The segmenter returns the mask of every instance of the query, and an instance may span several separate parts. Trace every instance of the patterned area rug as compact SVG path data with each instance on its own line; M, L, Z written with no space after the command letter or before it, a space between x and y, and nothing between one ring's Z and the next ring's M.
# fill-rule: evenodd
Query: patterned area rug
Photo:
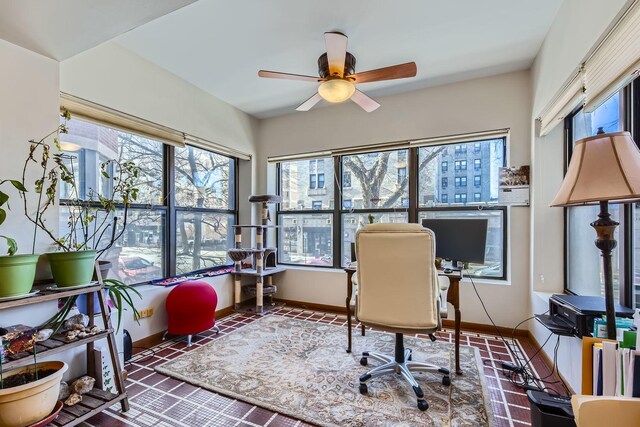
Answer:
M368 395L361 395L358 390L358 376L368 370L359 364L360 353L365 350L393 354L395 335L369 331L365 337L354 333L354 354L345 353L346 331L344 327L310 322L273 315L268 315L232 333L157 367L157 371L211 390L322 426L489 426L491 417L484 375L479 367L480 359L476 348L461 346L461 366L465 375L457 376L452 370L450 387L442 385L440 374L423 372L414 374L424 392L430 408L423 413L417 409L415 396L409 385L400 377L386 376L368 381ZM413 360L427 362L452 369L454 357L453 344L405 336L405 346L413 349ZM371 360L368 368L377 367L378 362Z

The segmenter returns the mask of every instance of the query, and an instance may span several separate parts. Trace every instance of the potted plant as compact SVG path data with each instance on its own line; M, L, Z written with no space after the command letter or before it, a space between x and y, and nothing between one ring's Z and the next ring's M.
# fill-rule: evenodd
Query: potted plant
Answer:
M115 279L103 279L104 284L103 289L112 307L117 311L117 324L116 331L119 331L122 319L123 312L130 308L136 321L141 317L134 304L133 297L136 296L140 299L142 299L140 292L132 286ZM79 295L75 302L77 307L80 312L88 315L87 295ZM100 308L96 293L94 296L94 314L99 313ZM69 311L73 304L68 306Z
M95 261L119 239L126 227L129 206L137 197L138 190L136 186L140 169L132 162L123 162L113 159L101 163L100 172L107 191L100 193L90 188L85 198L81 198L73 165L74 156L61 152L57 136L54 141L57 152L47 143L45 138L39 141L31 141L30 152L23 169L22 184L27 187L27 169L40 167L41 173L33 185L38 196L37 210L33 213L28 210L26 198L24 196L24 213L35 226L49 236L60 251L47 254L54 280L59 287L66 287L87 284L93 277ZM64 230L57 236L45 220L48 210L56 204L60 187L65 187L67 194L65 206L68 216ZM58 129L58 133L67 133L66 121L70 119L69 112L62 111L63 122ZM118 224L119 219L115 212L118 205L123 205L122 224Z
M17 249L17 245L15 240L2 234L0 237L6 241L8 255L0 256L0 298L17 296L21 295L28 294L31 290L35 276L37 262L39 257L36 255L16 255ZM0 225L4 224L7 214L5 207L8 206L9 195L0 190ZM23 192L26 191L21 182L16 180L1 180L0 186L9 183L19 191Z
M0 375L0 425L10 427L22 427L31 425L47 417L53 410L57 401L62 377L68 368L66 363L58 361L49 361L14 369Z

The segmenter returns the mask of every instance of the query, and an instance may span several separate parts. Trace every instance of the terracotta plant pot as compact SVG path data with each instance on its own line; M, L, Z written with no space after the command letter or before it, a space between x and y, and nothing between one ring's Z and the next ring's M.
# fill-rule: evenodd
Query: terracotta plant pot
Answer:
M0 427L22 427L31 425L49 416L55 407L58 397L62 377L68 368L67 363L56 361L42 362L38 364L38 370L56 370L56 372L42 379L22 385L5 389L0 389ZM34 364L25 367L17 368L4 373L4 380L12 376L34 370Z
M91 250L86 251L60 252L50 253L46 254L49 260L54 281L58 287L66 287L82 285L90 283L93 277L95 265L96 251Z
M36 272L36 267L39 255L14 255L12 256L0 256L0 298L16 296L27 294L31 291Z

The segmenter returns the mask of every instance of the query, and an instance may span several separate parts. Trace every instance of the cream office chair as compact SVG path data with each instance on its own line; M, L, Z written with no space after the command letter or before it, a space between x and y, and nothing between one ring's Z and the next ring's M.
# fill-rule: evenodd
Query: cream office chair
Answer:
M440 327L439 302L439 283L434 263L435 245L435 237L431 231L417 224L369 224L360 230L356 236L358 298L356 316L358 320L368 326L396 334L395 355L391 356L373 352L364 352L360 363L366 367L369 358L382 362L383 364L361 375L359 388L361 393L367 393L367 382L373 378L392 373L401 374L412 387L416 395L418 408L424 410L428 409L428 404L420 387L412 375L411 371L431 371L443 374L442 384L450 385L449 370L434 365L412 361L412 350L404 348L403 333L434 334Z

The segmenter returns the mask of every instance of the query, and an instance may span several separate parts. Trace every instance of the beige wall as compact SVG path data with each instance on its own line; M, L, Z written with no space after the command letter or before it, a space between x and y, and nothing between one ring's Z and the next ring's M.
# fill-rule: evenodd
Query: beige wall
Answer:
M564 292L564 268L563 251L564 239L563 210L559 208L550 208L549 204L560 185L563 175L563 149L564 133L561 125L545 137L539 137L532 132L531 138L534 142L531 147L533 186L532 190L531 225L531 313L541 313L548 310L548 301L550 294ZM532 67L532 123L540 112L553 98L606 31L629 2L625 0L565 0L562 5ZM581 383L580 370L581 339L573 338L562 338L559 351L558 364L560 372L567 379L574 390L579 391ZM550 332L536 322L530 322L530 329L539 343L544 342ZM552 358L556 338L552 338L544 350Z
M3 101L0 105L0 145L2 149L0 160L0 179L20 179L22 172L22 166L28 154L30 139L40 139L58 127L59 97L59 66L58 62L9 43L0 39L0 63L3 64L0 81L0 97ZM3 191L9 193L11 209L5 222L0 228L0 234L11 236L17 240L19 247L19 253L31 253L31 244L33 236L33 226L25 219L21 202L17 192L7 187L3 187ZM36 325L46 320L56 312L58 306L54 301L31 306L0 311L0 326L20 324ZM61 356L57 355L51 358L58 360L62 359L72 366L65 377L75 377L84 373L84 359L79 350L72 350ZM37 239L36 253L43 253L53 249L49 240L40 232ZM57 231L57 209L54 207L49 218L50 227ZM4 254L6 249L4 242L0 242L0 251ZM34 192L28 200L34 200L30 207L35 208ZM37 174L28 177L28 182L34 182ZM47 266L43 256L41 264Z
M529 165L530 147L530 80L528 70L426 89L408 93L379 98L381 109L368 114L352 103L267 119L260 122L258 144L259 189L275 191L275 174L267 172L266 158L270 156L290 154L350 146L463 133L502 128L511 128L507 157L510 165ZM529 311L528 268L529 248L529 209L525 207L510 208L509 217L509 280L505 282L483 282L477 286L495 322L503 326L513 326L526 317ZM345 274L340 271L297 269L285 273L278 282L280 298L339 306L345 303ZM461 293L463 322L489 323L470 284L465 281Z

